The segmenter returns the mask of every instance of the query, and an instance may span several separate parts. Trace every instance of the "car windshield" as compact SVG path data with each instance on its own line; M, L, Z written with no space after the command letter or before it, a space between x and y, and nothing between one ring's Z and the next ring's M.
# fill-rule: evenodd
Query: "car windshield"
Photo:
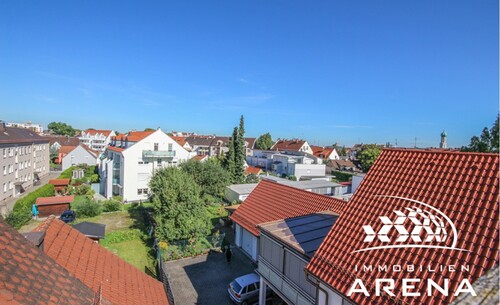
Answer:
M234 281L230 283L231 288L237 293L240 293L242 287L235 281Z

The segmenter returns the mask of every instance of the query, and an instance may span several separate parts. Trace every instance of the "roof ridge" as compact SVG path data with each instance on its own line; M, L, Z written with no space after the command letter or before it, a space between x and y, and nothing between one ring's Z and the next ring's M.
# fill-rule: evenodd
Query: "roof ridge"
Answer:
M473 155L488 156L486 155L494 156L498 156L500 153L498 152L467 152L456 150L447 150L436 148L383 148L384 151L392 151L409 152L407 151L416 152L434 153L447 154L456 154Z
M46 231L50 225L56 218L56 216L55 215L51 215L46 219L34 229L30 232L39 232Z

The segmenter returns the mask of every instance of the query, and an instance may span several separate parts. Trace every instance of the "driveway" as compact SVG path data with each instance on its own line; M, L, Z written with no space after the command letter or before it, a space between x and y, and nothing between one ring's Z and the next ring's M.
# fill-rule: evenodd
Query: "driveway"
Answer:
M243 254L239 249L232 247L233 252L232 261L228 263L224 254L215 252L193 258L188 258L167 262L165 266L174 296L175 304L184 305L235 305L229 298L227 291L227 285L235 278L245 274L253 272L255 268L248 257Z

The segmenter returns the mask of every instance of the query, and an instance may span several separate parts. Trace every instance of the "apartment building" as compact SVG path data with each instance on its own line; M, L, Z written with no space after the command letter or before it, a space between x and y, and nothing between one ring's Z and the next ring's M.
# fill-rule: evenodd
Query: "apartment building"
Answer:
M80 143L85 145L91 149L96 151L103 152L111 141L112 137L116 136L115 132L111 130L104 130L88 129L81 132L80 138Z
M22 123L10 122L6 122L6 126L9 127L18 128L22 128L29 129L39 134L42 134L43 132L43 126L40 124L36 124L29 121L30 122Z
M13 196L17 196L33 186L33 182L49 174L49 140L43 138L30 129L7 127L4 122L0 122L0 197L0 201Z
M141 131L143 132L132 131L125 135L121 135L114 137L110 145L101 156L99 161L100 180L101 178L100 193L107 198L115 196L122 196L123 200L127 202L135 202L148 199L149 189L149 182L155 170L170 166L176 166L181 162L186 161L196 154L190 153L169 136L160 129L153 131Z

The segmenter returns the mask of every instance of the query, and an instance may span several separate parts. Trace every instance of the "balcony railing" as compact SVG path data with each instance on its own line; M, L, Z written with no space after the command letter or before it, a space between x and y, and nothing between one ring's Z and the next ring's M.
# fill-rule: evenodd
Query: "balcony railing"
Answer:
M142 156L144 157L142 158L170 158L175 157L176 153L176 151L157 151L147 150L143 150Z

